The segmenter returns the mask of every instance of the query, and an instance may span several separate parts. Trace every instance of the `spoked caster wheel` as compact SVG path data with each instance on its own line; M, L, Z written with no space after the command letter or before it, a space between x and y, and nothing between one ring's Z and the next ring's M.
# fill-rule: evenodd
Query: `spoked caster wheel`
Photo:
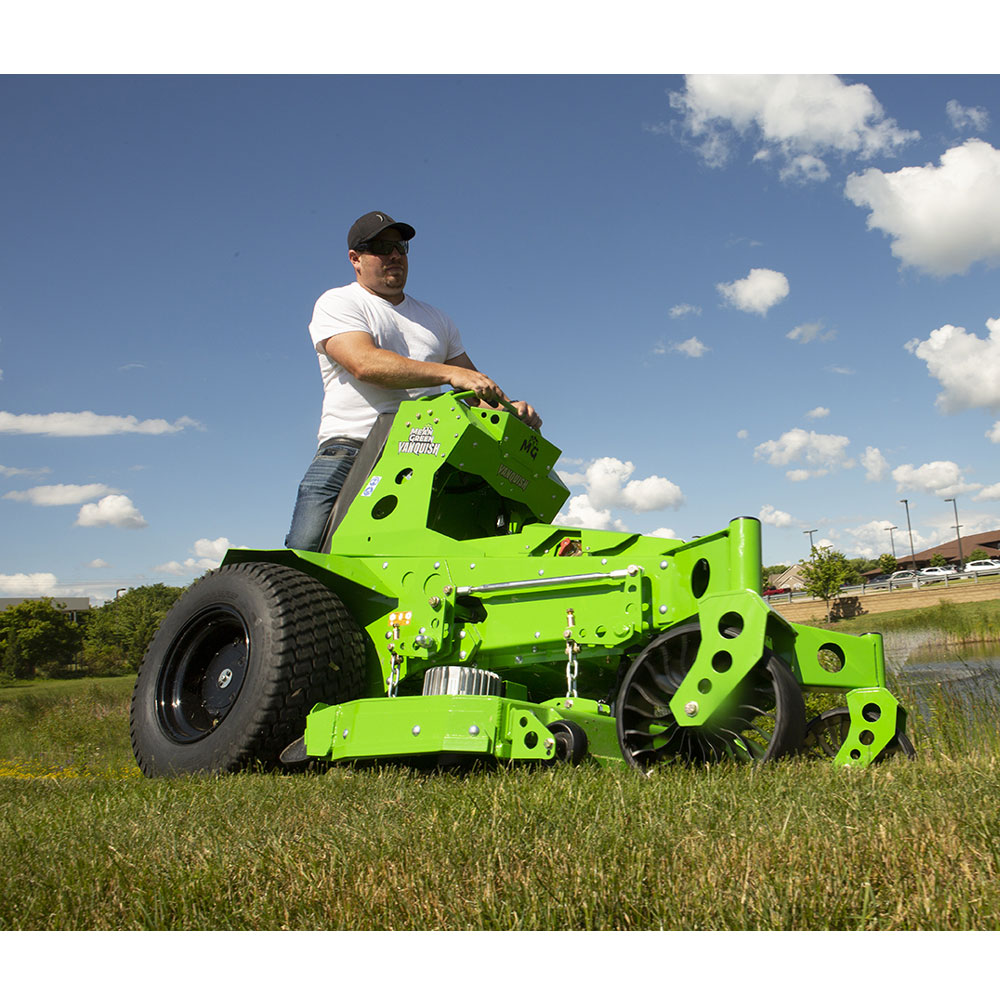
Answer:
M704 726L679 726L668 704L695 662L702 637L699 624L679 626L652 641L633 662L621 683L616 704L619 744L625 761L639 770L648 771L658 764L673 762L769 761L794 752L801 748L805 725L804 704L800 687L786 664L768 649L737 686L729 702Z
M549 724L548 729L553 735L555 742L555 761L578 765L587 753L588 745L588 739L586 733L580 725L569 720L559 719Z
M850 713L847 707L841 706L826 711L810 720L807 725L803 748L807 754L823 758L832 758L836 757L848 735L850 730ZM917 754L910 740L903 731L899 731L875 759L876 763L900 753L913 760Z

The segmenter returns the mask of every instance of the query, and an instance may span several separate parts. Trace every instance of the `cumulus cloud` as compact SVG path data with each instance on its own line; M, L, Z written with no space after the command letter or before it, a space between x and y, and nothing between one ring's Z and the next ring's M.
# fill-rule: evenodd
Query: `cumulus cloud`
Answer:
M984 341L960 327L946 325L932 332L926 341L914 339L904 344L905 348L926 363L929 373L941 383L943 390L937 397L937 405L946 414L977 407L992 408L1000 407L1000 317L986 320L989 335Z
M0 574L0 593L18 597L31 597L52 596L58 584L57 578L54 574L41 572L39 573Z
M768 504L762 506L757 518L763 523L776 527L786 527L792 525L794 521L791 515Z
M984 488L972 498L975 501L993 501L1000 500L1000 482Z
M946 103L946 112L953 127L957 130L962 130L970 128L980 132L984 131L989 125L989 114L987 110L981 107L964 107L957 101L953 99Z
M808 412L806 416L811 419L821 419L829 416L830 411L827 407L821 406L817 406Z
M847 456L846 450L851 441L845 436L821 433L794 428L782 434L777 440L767 441L757 446L754 453L755 458L764 460L775 466L784 466L792 464L804 464L812 468L791 470L785 475L792 481L800 481L825 475L838 468L851 468L855 461Z
M857 206L872 209L867 221L868 229L879 229L891 238L891 251L902 263L941 277L964 273L976 262L997 263L1000 259L1000 151L980 139L969 139L962 145L947 150L940 158L940 166L907 167L890 174L872 167L848 178L844 190L846 197Z
M687 75L683 92L670 93L670 106L681 114L682 126L707 164L718 168L727 162L737 141L746 138L760 146L754 159L761 162L779 161L781 179L800 182L824 181L830 173L822 157L830 154L858 156L863 159L892 153L919 134L902 130L886 114L868 86L859 83L847 85L833 75Z
M112 488L102 484L73 485L69 483L34 487L23 491L9 491L2 498L22 502L27 502L37 506L55 506L80 504L98 497L107 495L112 492Z
M798 325L785 335L788 339L805 344L815 340L822 341L829 341L835 338L837 331L830 329L824 329L823 323L815 322Z
M692 358L699 358L711 349L701 342L698 338L693 336L687 340L680 343L672 343L669 348L675 352L680 353Z
M133 433L148 435L172 434L189 427L200 427L197 422L184 416L172 423L162 419L140 420L133 416L98 415L90 411L72 412L60 412L45 414L16 414L0 410L0 433L15 434L34 434L55 437L89 437Z
M788 296L789 292L789 284L785 275L774 270L762 268L752 268L747 277L728 283L719 283L716 287L720 294L727 303L742 311L757 313L763 316L768 310Z
M177 576L189 575L193 572L198 573L217 568L228 550L233 547L227 537L220 537L213 540L205 538L199 539L194 543L191 549L193 555L182 562L174 560L161 565L154 568L154 572L166 573Z
M854 540L851 550L855 555L865 558L876 558L880 554L890 552L893 544L888 529L896 527L888 520L873 520L856 528L847 528L846 531Z
M97 558L87 563L88 568L99 569L107 568L111 565L102 558Z
M991 442L1000 444L1000 421L997 421L991 429L986 432L986 436Z
M589 463L582 473L561 474L566 485L583 485L587 488L583 496L570 497L565 514L558 519L558 523L570 526L607 529L614 525L616 530L627 530L621 521L613 521L612 508L623 508L639 513L680 507L685 498L680 488L666 478L656 475L633 481L634 464L611 457L603 457Z
M885 477L889 470L889 465L877 447L867 446L860 462L866 471L866 480L875 482L882 481Z
M740 429L737 433L737 438L742 440L749 438L749 433L747 429Z
M107 495L96 503L88 503L81 507L75 524L83 527L110 526L128 529L138 529L147 527L147 523L128 496L117 494Z
M599 510L595 509L589 496L584 494L571 497L564 512L559 515L554 519L554 523L565 526L599 530L609 530L616 526L620 530L625 530L624 526L620 521L613 525L610 509Z
M892 476L897 485L897 492L912 491L921 491L935 494L941 498L953 494L961 494L981 489L983 484L970 484L965 482L963 472L954 461L933 461L917 467L910 464L901 465L892 471Z
M682 303L672 307L669 311L670 318L675 319L682 318L689 315L700 315L702 311L700 307L686 303Z

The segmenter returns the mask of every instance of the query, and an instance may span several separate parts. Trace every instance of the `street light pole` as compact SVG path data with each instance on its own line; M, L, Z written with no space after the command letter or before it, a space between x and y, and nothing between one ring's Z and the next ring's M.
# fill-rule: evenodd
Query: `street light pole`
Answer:
M957 501L953 498L948 498L943 502L950 502L953 504L955 515L955 522L958 545L959 564L958 566L959 572L961 572L964 564L964 559L962 549L961 536L959 530L961 526L958 522L957 507Z
M892 551L892 555L895 560L896 556L894 546L893 531L898 530L897 526L890 526L884 530L889 531L890 535L890 542Z
M906 511L907 523L911 552L911 558L914 571L918 570L917 569L915 558L915 554L913 545L911 525L907 499L903 499L899 501L904 504Z
M809 535L810 551L810 555L813 549L812 536L817 533L818 529L810 529L803 531L803 533Z

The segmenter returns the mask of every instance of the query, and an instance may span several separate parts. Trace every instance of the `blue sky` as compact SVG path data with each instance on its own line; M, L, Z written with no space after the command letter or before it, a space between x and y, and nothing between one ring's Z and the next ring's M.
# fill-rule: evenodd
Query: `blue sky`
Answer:
M906 497L917 549L954 537L954 496L964 536L1000 525L1000 78L993 76L664 76L660 75L172 76L16 76L0 77L3 156L0 160L0 595L113 597L117 589L156 582L182 586L219 561L227 546L280 547L300 477L314 450L322 386L306 328L318 294L354 278L346 259L345 232L357 215L377 208L415 226L408 291L453 315L472 359L512 396L532 401L564 457L559 468L574 495L562 516L567 523L687 538L715 530L740 514L762 518L765 563L792 562L807 555L809 529L850 556L887 552L893 524L897 554L906 549Z

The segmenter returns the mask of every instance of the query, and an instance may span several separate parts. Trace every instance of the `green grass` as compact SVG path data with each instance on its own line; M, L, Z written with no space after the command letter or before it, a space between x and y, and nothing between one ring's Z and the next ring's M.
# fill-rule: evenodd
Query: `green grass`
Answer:
M996 641L1000 635L1000 600L956 604L944 599L935 606L865 614L830 624L822 623L823 628L854 634L869 632L931 631L953 642L977 642Z
M920 756L857 772L802 759L760 767L670 768L651 778L589 766L447 774L342 768L300 775L259 774L147 781L133 764L126 731L130 678L4 692L0 714L0 930L244 930L787 929L997 929L1000 925L1000 728L991 705L967 712L942 692L913 734Z

